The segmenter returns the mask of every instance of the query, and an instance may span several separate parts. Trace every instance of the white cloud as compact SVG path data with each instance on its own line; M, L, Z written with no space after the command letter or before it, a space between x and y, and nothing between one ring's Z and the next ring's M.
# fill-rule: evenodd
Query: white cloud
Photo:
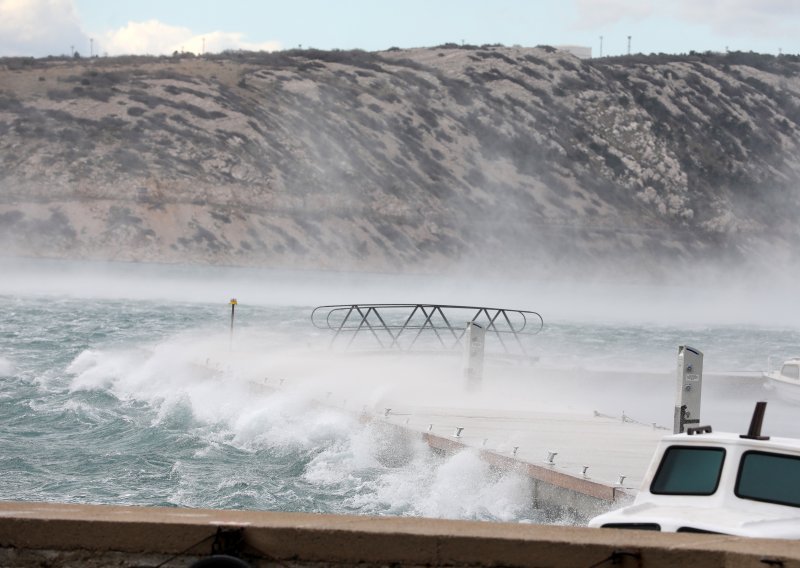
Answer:
M129 22L125 27L105 33L101 50L111 55L131 54L140 55L146 54L155 55L170 54L176 51L185 51L200 54L205 48L205 52L218 52L229 50L273 51L282 48L278 42L272 41L259 43L246 41L243 34L236 32L215 31L204 34L198 34L187 28L169 25L157 20L150 20L143 22Z
M798 22L800 18L800 2L792 0L675 0L667 4L668 13L685 22L704 26L721 35L745 35L753 37L796 37Z
M634 21L643 19L653 15L656 9L654 0L575 0L575 5L578 17L576 24L577 29L592 29L615 24L622 21Z
M577 14L575 25L578 29L593 30L623 22L637 21L651 17L668 18L688 24L703 26L720 35L762 37L795 37L800 17L800 1L796 0L673 0L657 2L653 0L574 0Z
M72 46L80 52L88 51L89 40L87 34L82 30L79 18L72 0L0 0L0 56L12 56L23 55L27 56L68 55Z
M129 23L122 28L90 35L82 29L81 22L73 0L0 0L0 56L26 56L69 55L73 48L82 55L88 56L91 49L95 55L150 54L154 55L169 54L178 51L202 52L204 43L206 52L217 52L228 50L272 51L282 48L278 42L248 42L242 33L219 31L200 34L184 27L170 25L156 20ZM90 37L94 37L90 48Z

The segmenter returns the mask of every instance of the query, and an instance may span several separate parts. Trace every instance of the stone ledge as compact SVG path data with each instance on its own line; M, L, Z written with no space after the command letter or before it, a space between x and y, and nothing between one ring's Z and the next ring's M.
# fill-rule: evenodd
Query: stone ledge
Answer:
M127 565L156 565L175 555L181 556L170 563L176 566L209 554L217 528L242 528L247 559L255 566L289 561L295 566L376 566L390 564L398 566L592 566L607 559L610 566L613 553L625 553L634 556L620 556L618 565L659 567L676 566L764 566L763 559L784 561L784 565L800 566L800 542L705 535L657 533L540 525L493 523L407 518L320 515L313 514L6 502L0 504L0 560L4 566L38 566L45 557L49 566L76 565L76 559L126 559Z

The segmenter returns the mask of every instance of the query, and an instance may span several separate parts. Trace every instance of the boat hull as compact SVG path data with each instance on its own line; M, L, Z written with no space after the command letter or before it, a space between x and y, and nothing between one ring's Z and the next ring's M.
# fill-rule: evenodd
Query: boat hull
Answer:
M779 397L787 401L800 403L800 381L784 377L777 371L764 374L765 381L765 385L768 389L773 391Z

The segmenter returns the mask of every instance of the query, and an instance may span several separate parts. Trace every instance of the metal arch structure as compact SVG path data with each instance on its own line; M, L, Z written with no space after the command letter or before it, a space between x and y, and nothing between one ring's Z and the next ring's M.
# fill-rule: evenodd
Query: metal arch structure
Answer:
M311 321L316 328L333 332L331 346L341 342L343 337L348 338L345 348L350 348L359 336L370 335L380 348L409 351L418 346L426 337L441 349L453 350L462 345L468 321L485 328L487 338L493 338L504 353L528 356L528 351L523 340L540 332L544 326L543 317L538 313L533 311L475 306L428 304L343 304L318 306L311 312Z

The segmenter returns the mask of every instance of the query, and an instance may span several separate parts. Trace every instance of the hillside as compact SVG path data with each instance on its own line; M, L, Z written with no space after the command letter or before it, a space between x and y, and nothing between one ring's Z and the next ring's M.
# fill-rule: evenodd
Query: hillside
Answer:
M657 275L674 262L686 266L709 258L737 263L763 257L767 250L793 261L800 236L795 216L800 196L800 58L737 53L647 56L581 60L551 48L449 47L381 52L296 50L272 53L232 53L205 57L0 60L0 237L6 254L68 258L371 270L428 270L513 268L521 273L545 270L623 269L634 264Z

